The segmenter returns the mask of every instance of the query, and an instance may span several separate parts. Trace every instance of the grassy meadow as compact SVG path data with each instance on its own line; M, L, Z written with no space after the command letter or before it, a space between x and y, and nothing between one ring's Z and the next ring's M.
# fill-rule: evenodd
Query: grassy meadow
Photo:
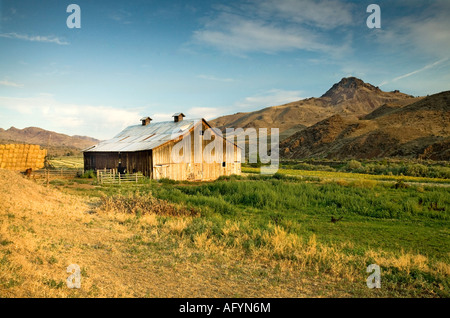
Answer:
M59 297L358 297L450 297L450 188L418 179L405 180L419 183L387 182L354 174L351 178L323 176L320 172L298 178L283 170L272 177L253 173L243 176L223 177L214 182L193 183L168 180L153 181L145 180L137 184L99 186L94 179L57 180L47 188L26 180L26 187L49 191L74 203L67 206L64 200L57 200L46 213L39 207L22 207L14 200L0 213L0 295L6 297L20 295ZM69 290L65 285L65 267L75 262L82 267L83 284L81 290ZM381 289L370 289L366 286L367 268L371 263L381 266ZM52 228L52 235L40 236L47 231ZM342 219L333 224L331 217ZM255 168L243 168L249 173ZM17 246L22 241L26 247Z
M59 156L61 157L54 157L48 160L50 166L54 168L78 169L82 169L84 168L83 157L63 156Z

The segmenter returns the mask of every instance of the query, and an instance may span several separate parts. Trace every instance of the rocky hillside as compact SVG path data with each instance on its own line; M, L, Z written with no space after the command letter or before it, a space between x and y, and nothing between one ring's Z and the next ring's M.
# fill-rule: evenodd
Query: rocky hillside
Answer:
M320 121L337 114L344 117L352 116L355 117L366 115L384 104L393 102L406 103L415 101L412 96L404 94L398 91L389 92L385 92L374 86L354 77L349 78L343 78L339 83L335 84L323 95L319 98L311 98L293 102L285 105L269 107L258 111L247 113L241 113L220 117L211 121L212 126L222 129L229 127L236 128L240 127L245 128L251 127L256 128L280 128L281 139L289 136L296 132L313 125Z
M0 128L0 143L4 144L11 143L20 143L35 144L39 145L43 148L48 149L50 155L64 155L68 153L75 154L79 154L80 150L93 145L99 142L98 140L90 137L82 136L70 136L50 131L35 127L30 127L22 129L19 129L12 127L6 130Z
M412 104L401 102L388 103L359 119L343 116L338 114L330 117L308 128L293 135L282 142L280 146L281 156L285 158L306 158L311 157L334 158L358 158L362 159L390 157L399 157L420 158L438 160L450 160L450 90L421 99L417 97Z

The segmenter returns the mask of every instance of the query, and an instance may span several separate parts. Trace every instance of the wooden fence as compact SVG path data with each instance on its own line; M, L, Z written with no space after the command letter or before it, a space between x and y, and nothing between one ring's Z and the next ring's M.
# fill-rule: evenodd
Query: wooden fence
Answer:
M36 170L31 172L31 178L36 179L44 178L48 180L49 179L70 179L74 178L79 175L83 174L83 170L77 169L39 169L41 170Z
M97 179L98 183L103 184L114 184L129 183L133 182L137 183L146 177L141 173L125 174L118 173L116 169L104 169L102 170L97 170ZM30 178L35 179L44 179L47 183L51 180L60 179L72 179L83 174L85 172L81 169L64 169L45 169L35 170L31 172Z
M142 173L124 174L118 173L117 170L113 169L108 170L104 169L105 170L97 170L97 181L101 184L110 184L133 183L137 183L145 178L143 174Z

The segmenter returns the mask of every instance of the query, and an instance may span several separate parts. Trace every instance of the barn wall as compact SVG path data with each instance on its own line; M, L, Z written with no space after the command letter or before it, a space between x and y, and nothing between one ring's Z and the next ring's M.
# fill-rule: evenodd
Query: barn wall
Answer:
M83 157L84 155L84 170L89 170L110 169L117 169L119 162L119 157L118 153L106 152L84 152Z
M152 159L151 150L147 151L129 152L119 154L123 167L126 167L127 173L142 172L146 176L151 177L152 169L151 170L152 164Z
M194 143L194 135L195 131L193 128L190 132L191 138L191 146L190 163L177 163L173 162L171 155L173 148L179 141L172 141L164 145L153 150L153 175L155 179L166 178L177 180L190 180L194 181L207 180L214 180L223 175L241 174L240 152L240 148L234 145L234 149L235 149L232 163L226 163L225 168L221 163L226 161L226 146L227 142L224 138L223 145L223 161L208 163L204 160L200 163L194 163L195 150ZM209 140L203 140L201 152L203 152L205 148L211 141ZM209 128L203 122L203 130Z
M180 140L174 140L152 150L146 151L118 153L103 152L84 152L84 162L85 170L110 169L117 169L120 161L123 167L126 167L127 172L140 171L145 175L155 179L168 178L175 180L190 180L194 181L209 180L214 180L223 175L241 174L241 159L240 148L233 144L235 150L232 162L226 163L225 168L222 164L226 159L226 149L227 141L223 138L223 161L219 162L207 163L204 157L201 163L194 163L195 150L194 143L194 133L196 132L193 127L190 132L191 140L191 150L189 162L176 163L172 160L171 156L173 148ZM207 145L212 141L203 139L201 154ZM208 127L202 120L202 127L205 131Z
M151 177L152 168L151 170L152 161L151 150L147 151L131 152L118 153L116 152L84 152L84 169L87 170L110 169L117 169L119 165L121 161L122 167L126 168L126 172L130 173L137 172L142 172L146 176Z

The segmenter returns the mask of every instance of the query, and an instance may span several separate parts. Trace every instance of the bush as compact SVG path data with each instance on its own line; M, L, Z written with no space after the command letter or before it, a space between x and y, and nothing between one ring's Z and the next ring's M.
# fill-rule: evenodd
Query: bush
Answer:
M428 172L428 167L421 164L413 164L415 165L411 165L407 166L406 170L405 175L417 177L427 176Z
M352 171L357 170L361 170L363 167L361 163L359 161L355 160L350 160L347 165L347 169Z
M232 175L228 176L224 176L224 175L221 176L216 180L221 181L228 181L243 180L244 178L243 176L239 175L232 174Z
M166 184L178 184L179 182L175 180L167 178L162 178L158 180L159 183Z
M96 178L97 176L96 177L96 172L93 170L88 170L83 173L84 174L79 175L80 178Z
M409 187L403 180L398 180L396 184L394 184L393 188L398 189L405 189Z
M146 214L154 214L166 216L198 216L199 212L196 210L191 208L189 209L185 207L174 204L167 201L154 198L151 193L144 195L138 193L134 193L126 196L118 195L111 197L106 196L101 198L101 204L99 208L100 211L134 214L138 216Z

